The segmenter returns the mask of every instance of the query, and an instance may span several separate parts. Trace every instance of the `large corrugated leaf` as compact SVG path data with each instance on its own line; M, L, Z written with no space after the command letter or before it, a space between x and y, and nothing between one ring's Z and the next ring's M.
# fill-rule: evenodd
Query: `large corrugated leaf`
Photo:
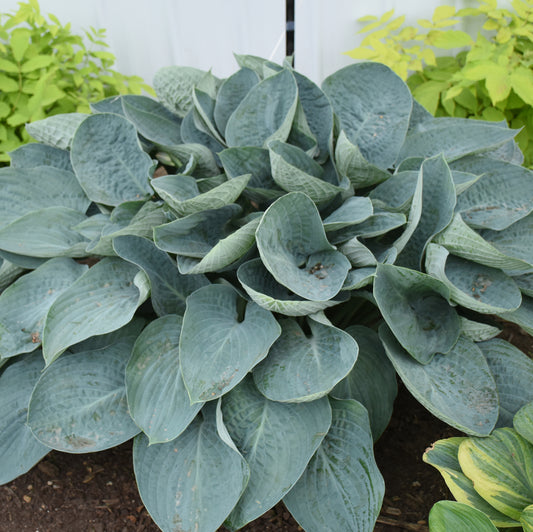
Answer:
M30 143L21 146L15 150L9 153L11 168L34 168L38 166L50 166L58 169L73 172L70 160L70 155L69 151L38 143Z
M90 115L81 113L66 113L64 114L57 114L41 120L29 123L26 126L28 133L35 139L50 146L61 149L69 149L78 126Z

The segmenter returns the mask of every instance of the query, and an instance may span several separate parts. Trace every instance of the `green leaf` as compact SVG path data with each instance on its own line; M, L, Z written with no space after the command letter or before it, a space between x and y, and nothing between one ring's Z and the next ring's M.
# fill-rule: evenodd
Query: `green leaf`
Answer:
M121 258L142 268L150 280L151 292L151 302L158 316L169 314L182 314L185 310L185 301L188 296L197 289L207 285L209 281L202 275L181 275L173 262L165 252L159 249L149 240L135 236L120 236L113 239L113 248Z
M51 166L58 169L73 172L70 160L70 155L68 151L38 143L31 143L22 146L9 153L11 161L11 168L34 168L38 166ZM41 169L42 173L47 170ZM77 181L73 181L77 186ZM44 189L39 192L43 193Z
M26 423L28 407L31 394L43 368L43 360L39 354L32 354L23 356L3 370L0 377L0 484L5 484L30 470L37 463L50 451L49 447L44 445L35 438Z
M432 508L429 514L429 524L431 532L446 532L450 530L475 530L478 532L497 532L497 529L488 517L481 511L465 504L454 501L438 501Z
M387 264L379 264L374 282L374 296L384 319L404 349L421 364L428 364L437 353L448 353L456 343L461 331L461 323L458 315L448 302L449 292L440 281L420 272Z
M441 99L441 95L449 86L449 81L443 81L429 80L418 85L413 91L413 97L433 115L435 115L439 106Z
M19 86L17 82L9 77L0 74L0 90L5 93L15 93L19 90Z
M292 515L307 532L322 532L326 530L353 530L369 532L373 529L380 510L384 494L384 482L375 462L367 412L361 404L352 400L341 400L330 399L333 416L331 428L299 480L283 500Z
M350 372L357 358L359 348L353 338L343 330L308 319L307 323L310 329L310 334L306 334L295 320L285 319L280 322L282 334L272 346L267 357L254 368L253 374L255 383L260 392L270 400L282 402L297 402L312 401L325 395Z
M73 353L68 352L44 370L36 385L31 397L28 414L28 424L35 436L42 442L54 449L72 453L82 453L99 451L119 445L135 436L140 430L131 419L128 408L124 378L126 364L129 358L135 337L128 334L105 347Z
M298 404L284 404L271 401L260 394L254 386L252 379L248 377L222 399L222 409L229 433L250 467L250 478L244 493L228 518L225 524L233 531L260 516L272 507L287 493L300 477L312 456L328 431L331 423L331 409L326 398L308 403ZM285 430L290 426L291 431Z
M72 142L71 161L78 180L88 196L92 201L109 205L117 205L126 201L148 199L153 193L149 183L149 176L153 163L149 155L142 150L139 143L135 126L123 117L113 114L103 113L89 116L78 128Z
M26 125L27 132L35 139L40 142L59 149L70 149L74 135L79 126L89 115L81 113L69 113L65 114L58 114Z
M447 29L446 31L438 31L436 30L428 32L427 36L428 44L437 48L448 49L458 48L472 45L473 43L471 36L465 32L457 30L451 30Z
M10 357L35 350L40 345L46 314L53 303L88 267L66 258L55 258L48 261L32 272L21 277L0 294L0 359Z
M439 354L435 355L430 363L425 365L420 364L405 352L387 327L383 325L378 331L388 356L406 387L417 400L434 415L447 423L468 434L484 436L490 433L494 427L498 416L498 399L496 385L485 358L479 348L472 342L461 336L453 349L445 355Z
M138 267L117 258L105 258L91 268L55 300L47 314L43 336L43 354L47 365L51 364L62 352L70 346L92 336L104 334L116 330L130 322L136 309L147 298L146 287L138 284Z
M512 69L509 77L512 89L527 105L533 105L533 97L531 94L530 88L533 81L533 73L530 69L520 65L519 65Z
M126 387L128 403L132 418L148 437L150 444L168 442L179 436L193 420L202 407L202 403L191 405L181 374L179 360L179 340L183 318L169 314L150 323L137 338L130 359L126 368Z
M340 120L340 129L344 130L349 141L359 148L364 158L371 164L385 170L392 166L400 150L407 132L412 105L411 95L406 85L394 72L384 65L377 63L360 63L348 66L336 72L324 80L322 88L331 101L334 111Z
M44 55L36 55L24 62L21 67L21 72L25 74L39 69L45 68L49 66L57 60L54 56Z
M249 146L266 147L269 141L274 140L285 141L289 134L296 109L298 92L296 81L289 70L284 70L274 75L269 77L253 87L228 119L225 133L227 145L231 147L242 146Z
M524 438L533 444L533 401L525 405L515 414L513 422L514 429Z
M377 334L371 329L361 326L350 326L346 330L356 341L359 347L359 353L355 365L348 375L334 387L330 394L337 399L354 399L360 402L367 409L374 441L377 441L388 425L393 411L393 404L397 394L397 388L396 373L386 354Z
M257 244L263 263L276 280L301 297L316 301L325 301L332 298L340 291L350 267L350 262L327 241L318 210L310 198L304 194L297 192L292 192L275 201L266 211L256 232ZM286 223L286 219L291 219L291 224Z
M232 286L214 284L199 289L188 298L180 341L180 361L183 377L192 403L214 399L224 394L234 387L245 377L247 372L266 356L271 346L281 333L281 329L271 313L255 304L245 302Z
M524 509L522 513L520 518L520 522L523 528L524 532L533 532L533 504Z
M10 44L15 60L19 63L21 62L24 56L30 45L31 35L31 31L26 28L17 28L11 33Z

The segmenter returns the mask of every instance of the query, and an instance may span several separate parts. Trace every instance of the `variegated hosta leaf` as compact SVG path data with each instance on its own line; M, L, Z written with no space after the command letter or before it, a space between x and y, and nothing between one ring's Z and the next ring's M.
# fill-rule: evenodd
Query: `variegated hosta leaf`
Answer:
M522 513L520 517L520 522L523 528L523 532L533 532L533 504L525 508Z
M263 514L277 503L290 489L296 482L328 431L331 423L331 409L326 398L303 404L284 404L268 400L256 390L251 377L247 377L242 383L222 398L222 409L228 430L236 445L242 453L250 468L250 478L248 484L239 501L225 523L231 530L235 530ZM290 426L291 431L285 430Z
M498 428L489 436L485 438L468 438L459 445L458 457L461 468L465 475L473 481L476 491L490 504L500 512L518 521L523 510L530 505L533 498L533 445L511 428Z
M393 411L393 404L397 394L396 373L386 354L377 334L371 329L361 326L350 326L346 330L356 341L359 347L359 353L355 365L348 375L333 388L330 395L338 399L355 399L365 406L368 412L374 441L377 441L388 425Z
M266 359L255 367L253 373L255 383L260 392L272 401L289 402L297 402L312 401L327 394L332 388L350 372L357 358L359 348L355 340L343 330L308 319L307 323L310 329L310 335L305 333L294 319L285 319L280 322L282 330L281 335L272 346Z
M456 311L448 302L448 290L440 281L420 272L387 264L379 264L377 270L373 292L378 306L385 320L397 339L403 347L414 359L423 364L430 362L436 353L448 353L456 343L461 331L461 323Z
M300 479L283 500L292 515L307 532L321 532L328 530L372 532L381 507L384 494L384 482L374 459L372 438L367 413L364 407L356 401L330 399L333 417L331 427Z
M139 271L137 267L119 258L105 258L87 271L55 300L47 313L43 335L43 354L47 365L51 364L62 352L70 346L92 336L104 334L120 328L131 320L136 309L147 298L147 286L139 283L140 279L136 277Z
M360 63L348 66L336 72L324 80L322 88L331 101L334 110L340 121L340 128L344 130L349 141L360 149L363 156L369 163L385 170L392 166L396 159L406 135L412 106L412 98L408 88L402 80L388 68L378 63Z
M304 299L296 295L284 286L278 283L265 267L260 258L249 261L241 265L237 272L238 279L241 284L253 301L265 309L288 316L303 316L315 313L326 308L336 305L348 299L348 296L344 293L340 293L332 299L325 301L312 301Z
M50 166L60 170L73 171L70 159L70 153L66 150L61 149L39 143L30 143L21 146L8 154L11 160L10 168L34 168L38 166ZM44 189L39 192L44 192Z
M61 149L70 149L74 135L79 126L89 115L81 113L67 113L65 114L57 114L41 120L27 124L26 129L31 136L38 141L53 147Z
M420 364L405 352L386 325L382 325L378 331L388 356L406 387L417 400L434 415L449 424L468 434L484 436L490 433L494 427L498 417L498 396L495 382L482 351L472 342L461 336L452 351L444 355L440 354L435 355L430 363L425 365Z
M188 296L197 289L210 283L204 275L181 275L175 264L165 252L159 249L149 240L135 236L121 236L113 239L113 246L116 252L121 258L142 268L150 280L151 292L151 302L155 311L159 316L176 313L181 314L185 311L185 301Z
M370 217L373 213L373 208L371 200L366 197L355 196L349 198L337 209L324 219L323 224L326 231L337 230L349 226L361 223Z
M180 341L180 362L184 381L192 403L214 399L224 394L237 385L246 375L248 371L266 356L271 346L281 333L281 329L272 314L254 303L246 303L232 286L211 284L198 290L188 297Z
M462 472L458 457L458 452L460 444L468 438L462 437L453 437L447 439L439 440L433 444L425 452L423 456L423 461L436 468L442 475L446 484L457 501L479 510L489 517L496 527L515 527L519 525L516 521L498 511L479 495L475 489L472 481Z
M524 438L533 444L533 401L525 405L515 414L513 422L514 429Z
M510 428L513 424L513 417L522 406L533 400L533 360L517 348L504 340L495 338L478 344L484 354L496 382L499 399L499 416L497 427L506 426Z
M276 280L301 297L315 301L325 301L331 299L340 291L350 267L349 261L328 242L317 208L309 197L299 192L292 192L275 201L266 211L256 232L256 241L263 263ZM291 223L287 224L287 219L291 219Z
M174 439L184 431L202 407L202 403L191 405L181 374L179 360L179 343L182 321L180 316L169 314L150 323L137 338L130 359L126 368L126 387L128 403L131 415L136 423L148 437L150 444L166 442Z
M51 450L35 438L26 423L28 407L31 394L44 366L40 352L20 357L0 372L0 484L8 483L28 471Z
M140 431L130 416L126 396L124 377L126 365L130 356L135 338L129 329L125 328L123 337L119 336L114 343L99 349L67 353L46 368L39 379L32 394L28 415L28 424L35 436L43 443L54 449L74 453L96 452L116 446L130 439Z
M182 434L172 442L150 445L147 437L141 434L134 439L133 460L136 480L143 503L158 526L165 532L180 530L184 532L207 531L216 531L234 507L248 482L249 468L227 433L220 412L215 412L215 404L205 405L203 410Z
M484 314L493 314L505 312L511 312L519 308L522 301L521 293L515 282L501 270L475 263L449 254L448 249L433 243L428 246L426 256L426 269L428 273L443 282L449 290L451 300L465 307Z
M0 294L0 359L10 357L35 350L41 343L45 319L48 311L55 300L67 289L87 270L87 266L79 264L69 258L55 258L48 261L32 272L21 277Z
M225 134L227 144L231 147L242 146L249 146L266 147L269 141L274 140L285 141L289 135L298 99L298 90L296 82L290 70L283 70L278 73L269 77L253 87L228 119Z
M106 205L117 205L126 201L148 199L153 193L149 183L150 174L153 163L149 155L142 150L138 140L136 128L130 121L116 114L104 113L90 116L84 120L77 130L72 142L71 159L76 176L81 186L92 201Z
M447 501L443 500L436 503L432 508L429 514L429 524L431 532L447 532L453 530L470 530L478 532L499 532L487 515L481 511L468 505L453 501Z

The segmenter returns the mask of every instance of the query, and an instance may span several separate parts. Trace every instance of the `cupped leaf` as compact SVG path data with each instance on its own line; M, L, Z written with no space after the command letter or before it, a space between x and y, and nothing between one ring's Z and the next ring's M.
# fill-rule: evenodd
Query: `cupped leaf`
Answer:
M461 334L475 342L480 342L492 339L500 333L501 333L501 329L491 324L478 322L461 317Z
M39 379L32 394L28 414L28 424L36 438L53 449L74 453L96 452L116 446L130 439L140 431L130 416L126 396L126 390L124 380L125 367L130 356L134 338L126 335L109 346L94 350L66 353L47 368Z
M374 279L376 275L376 267L363 267L361 268L356 268L349 271L342 289L342 291L350 291L359 289L372 284Z
M377 441L388 425L393 411L393 404L397 394L396 373L386 354L377 334L371 329L361 326L350 326L346 330L356 341L359 347L359 353L355 365L348 375L333 388L330 395L338 399L354 399L360 402L367 409L374 441Z
M373 207L370 198L355 196L350 198L349 198L337 209L324 219L323 224L326 231L337 230L352 225L358 224L363 222L373 214Z
M67 113L65 114L57 114L44 119L29 123L26 126L28 133L36 140L52 147L66 150L70 148L73 140L74 135L79 126L89 115L81 113Z
M44 366L42 357L36 354L22 356L4 369L0 375L0 484L8 483L28 471L51 450L35 438L26 423L30 396Z
M0 294L0 359L10 357L35 350L40 344L46 315L53 302L78 278L87 270L87 266L79 264L68 258L55 258L48 261L32 272L21 277Z
M406 223L406 219L405 215L401 213L389 212L375 208L374 214L359 224L346 227L337 231L331 231L328 237L332 243L337 244L343 243L355 237L362 238L373 238L387 233L402 226Z
M150 446L146 436L140 435L134 439L133 454L133 461L136 480L143 503L154 520L163 532L172 532L178 530L185 532L216 531L234 507L248 482L249 468L229 437L223 424L221 415L215 412L215 406L211 404L206 406L184 432L174 441Z
M266 147L269 141L274 140L285 141L289 135L297 104L298 90L296 82L290 70L283 70L269 77L253 87L228 119L225 134L227 144L231 147L240 146L249 146Z
M461 323L456 311L448 302L448 290L440 281L420 272L387 264L380 264L377 269L373 293L383 317L399 342L412 357L422 364L426 364L432 360L436 353L448 353L456 343L461 331Z
M281 333L281 329L272 314L254 303L246 303L232 286L214 284L199 289L188 298L180 340L180 361L183 378L192 403L214 399L224 394L237 385L251 368L266 356L271 346Z
M136 266L118 258L105 258L87 271L54 301L47 314L43 334L43 354L47 365L51 364L62 352L70 346L92 336L104 334L120 328L131 320L136 309L147 298L147 287L138 283L137 275L139 270Z
M280 322L282 331L280 336L272 346L267 357L253 369L253 375L256 386L262 394L273 401L286 402L297 402L312 401L325 395L350 372L357 358L359 348L353 337L340 329L317 322L312 319L306 320L311 334L306 334L294 319L285 319Z
M34 168L38 166L50 166L58 169L73 172L70 160L70 153L66 150L39 143L30 143L21 146L15 150L9 153L11 161L11 168Z
M407 86L394 72L384 65L377 63L360 63L345 67L328 77L322 84L322 88L332 103L333 108L340 121L340 128L344 130L349 141L359 148L364 158L371 164L383 169L391 167L395 161L402 145L407 132L412 105L412 98Z
M445 355L439 354L435 355L430 363L425 365L420 364L405 352L397 341L388 327L382 325L379 330L379 335L388 356L406 387L417 400L434 415L449 424L468 434L484 436L490 433L494 427L498 417L498 396L493 376L482 352L475 344L461 336L453 349Z
M180 316L169 314L150 323L137 338L126 368L126 387L128 403L132 418L148 437L151 444L171 441L181 434L193 420L202 407L202 403L191 405L180 371L179 356L179 339L183 320Z
M477 532L497 532L497 529L486 514L476 508L454 501L438 501L432 508L429 514L429 525L431 532L446 532L452 530L474 530Z
M247 377L242 383L222 398L222 410L229 433L250 467L250 478L248 484L239 501L225 523L231 530L235 530L263 514L272 507L286 494L299 478L329 429L331 422L331 409L326 398L307 403L299 404L284 404L268 400L257 391L251 378ZM291 431L285 430L290 425Z
M215 96L195 86L192 93L194 106L194 115L195 123L198 128L214 138L219 143L223 146L225 145L225 141L220 134L215 124L214 112L216 103Z
M513 422L513 426L516 431L524 438L533 444L533 401L525 405L515 414Z
M103 113L90 116L84 120L76 131L72 144L71 155L72 166L81 186L92 201L106 205L117 205L126 201L148 199L153 193L149 183L150 172L153 165L152 158L141 149L135 126L128 120L116 114Z
M172 162L179 168L182 174L192 160L194 167L194 175L199 178L212 176L221 173L214 155L209 148L201 144L195 143L186 143L172 146L160 146L161 150L171 158Z
M498 314L499 317L507 321L517 324L529 334L533 336L533 298L531 297L523 296L521 305L517 310L510 312L506 312Z
M302 527L309 532L321 532L325 530L355 530L363 532L372 532L381 507L384 494L384 482L376 464L373 453L373 445L367 413L364 407L356 401L330 399L333 417L331 427L300 479L283 500L289 511Z
M331 299L340 291L350 267L350 262L327 241L319 213L311 199L303 193L295 192L286 195L274 202L266 211L256 232L256 241L263 263L276 280L301 297L316 301L325 301ZM291 219L291 223L287 224L286 219Z
M215 154L215 161L218 161L216 154L225 148L226 144L222 142L218 135L215 137L196 108L192 108L187 114L182 121L180 132L183 142L193 144L199 144L204 146L213 154Z

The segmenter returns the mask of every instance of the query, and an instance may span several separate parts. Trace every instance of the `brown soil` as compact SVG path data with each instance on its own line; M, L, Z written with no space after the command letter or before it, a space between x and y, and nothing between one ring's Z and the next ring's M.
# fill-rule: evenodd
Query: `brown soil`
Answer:
M81 455L52 452L27 474L0 488L0 532L158 532L158 528L151 519L139 498L133 474L131 444L127 443L119 447L103 452ZM401 387L391 423L375 448L378 465L385 479L386 491L382 511L375 528L375 532L427 531L427 515L435 501L451 497L438 472L433 468L423 463L421 457L424 451L434 440L460 434L434 417L417 402L405 389ZM294 532L302 530L292 518L283 505L279 504L259 519L242 529L246 532ZM531 356L533 349L533 339L512 325L501 335Z

